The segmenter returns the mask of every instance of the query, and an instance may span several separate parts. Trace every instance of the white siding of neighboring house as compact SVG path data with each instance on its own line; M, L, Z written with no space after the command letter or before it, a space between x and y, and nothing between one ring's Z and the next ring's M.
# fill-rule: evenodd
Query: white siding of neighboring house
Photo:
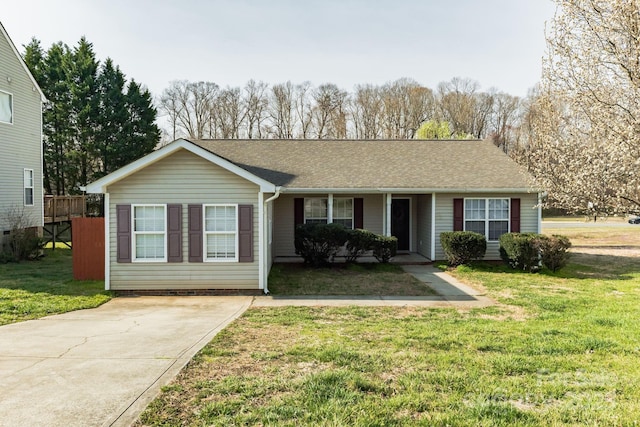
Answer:
M445 256L440 241L440 233L453 230L453 199L469 197L478 198L521 198L521 232L530 232L539 233L538 226L537 194L533 193L523 193L519 194L509 193L483 193L481 194L436 194L436 208L435 219L436 223L435 244L435 260L444 260ZM488 242L485 259L490 260L495 260L500 259L499 250L499 242Z
M0 91L11 93L13 100L13 124L0 123L0 242L3 235L10 227L6 219L7 212L16 208L19 212L23 212L29 226L43 226L42 152L42 141L41 137L42 123L42 106L40 94L9 43L0 31ZM23 177L25 168L34 170L34 179L33 206L24 206L24 184Z
M109 213L111 227L109 240L110 244L110 284L112 290L125 290L129 289L144 290L187 289L259 289L258 186L200 157L185 150L181 150L108 187L110 196ZM183 263L120 263L116 262L116 205L121 204L182 204L183 220ZM230 262L210 262L192 263L188 262L188 204L214 204L214 203L253 204L254 229L254 261L250 263Z

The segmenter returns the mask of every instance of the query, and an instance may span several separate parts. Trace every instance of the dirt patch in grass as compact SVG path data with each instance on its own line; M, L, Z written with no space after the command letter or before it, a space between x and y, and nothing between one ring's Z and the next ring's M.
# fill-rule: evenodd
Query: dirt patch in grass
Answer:
M269 288L271 293L275 295L362 295L385 296L431 296L436 294L429 286L404 271L400 266L388 264L338 264L328 267L314 268L301 264L283 264L274 264L269 279Z

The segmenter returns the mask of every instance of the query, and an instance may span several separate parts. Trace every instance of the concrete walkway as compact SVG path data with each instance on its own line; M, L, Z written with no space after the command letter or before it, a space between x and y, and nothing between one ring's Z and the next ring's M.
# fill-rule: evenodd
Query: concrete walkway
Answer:
M0 426L129 426L157 394L160 388L174 378L195 353L211 340L218 332L244 312L251 304L252 297L159 297L117 298L95 309L83 310L0 327Z
M450 275L430 265L405 265L401 267L438 293L438 296L417 296L413 297L399 296L261 296L255 297L252 306L257 307L302 306L402 306L480 308L492 305L496 303L479 291L458 281Z

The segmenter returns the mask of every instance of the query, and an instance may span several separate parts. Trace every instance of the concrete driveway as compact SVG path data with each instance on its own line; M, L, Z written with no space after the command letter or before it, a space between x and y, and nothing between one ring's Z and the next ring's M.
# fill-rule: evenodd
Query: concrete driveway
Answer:
M199 350L218 332L250 306L253 297L233 296L193 297L153 297L117 298L95 309L83 310L0 327L0 426L121 426L130 425L156 394L161 386L169 382L190 359Z

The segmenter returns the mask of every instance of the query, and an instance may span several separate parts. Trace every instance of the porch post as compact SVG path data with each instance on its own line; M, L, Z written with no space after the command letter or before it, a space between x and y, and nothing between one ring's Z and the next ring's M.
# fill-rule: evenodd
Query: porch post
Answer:
M436 244L435 245L436 237L436 227L435 220L436 216L435 212L436 208L436 193L432 193L431 206L431 219L430 217L431 225L431 249L430 247L431 255L431 261L435 260L435 256Z
M333 194L328 194L327 205L327 223L333 223Z
M385 232L386 236L391 236L391 214L392 194L390 193L386 193L386 218L385 216L386 221Z
M264 290L266 282L266 253L267 253L265 245L265 224L264 217L265 213L264 204L264 193L260 190L258 194L258 259L259 289Z

